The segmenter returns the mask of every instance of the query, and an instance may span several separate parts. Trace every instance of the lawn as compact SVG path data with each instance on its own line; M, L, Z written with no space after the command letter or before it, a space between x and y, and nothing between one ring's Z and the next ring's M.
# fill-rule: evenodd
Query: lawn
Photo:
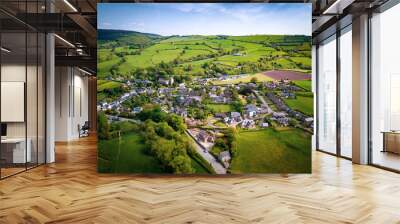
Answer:
M229 104L207 104L208 107L214 110L215 113L222 113L229 112L233 111L233 106Z
M121 137L121 141L117 138L118 139L106 140L100 140L98 143L98 153L99 161L98 168L99 172L126 173L165 173L160 163L152 156L145 153L145 146L142 140L140 135L136 133L129 133Z
M311 135L299 129L289 128L280 132L270 128L256 131L242 131L237 134L237 154L233 159L230 169L232 173L311 173Z
M314 115L313 114L313 97L307 96L301 96L297 95L296 98L297 99L284 99L284 102L292 109L296 110L310 116Z
M216 85L226 85L242 83L249 83L253 77L257 79L257 82L263 82L272 81L273 79L261 73L255 73L257 74L248 75L236 79L226 80L222 80L214 81L213 84Z

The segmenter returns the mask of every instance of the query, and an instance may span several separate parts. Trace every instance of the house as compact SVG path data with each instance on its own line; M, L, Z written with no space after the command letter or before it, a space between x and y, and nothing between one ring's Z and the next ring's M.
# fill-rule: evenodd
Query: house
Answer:
M225 121L223 122L227 123L231 123L230 120L231 122L231 118L227 117L226 117L222 119Z
M277 86L275 82L270 81L266 83L265 82L265 87L269 89L275 89Z
M308 117L304 119L304 121L305 125L311 128L315 127L313 125L314 121L313 123L314 120L313 117Z
M312 123L314 119L313 117L308 117L307 119L306 117L304 121L307 123Z
M260 126L263 128L265 128L269 127L269 124L267 122L263 122L263 124L262 122Z
M222 119L224 119L228 116L227 115L226 113L216 113L214 116L214 117Z
M254 105L253 104L249 104L245 106L245 112L247 116L252 117L256 115L257 113L258 108Z
M282 97L286 98L287 99L295 99L296 97L294 93L290 92L286 91L288 92L282 92Z
M263 107L259 109L258 112L260 114L269 114L271 111L269 108Z
M220 153L218 157L219 161L222 162L226 169L227 168L229 167L229 161L231 160L231 156L229 151L224 151Z
M182 117L186 118L188 115L188 113L186 109L184 108L179 108L179 107L175 109L175 114L176 114Z
M285 117L288 115L284 112L274 112L272 116L274 116L272 117L277 119L278 118Z
M277 122L282 126L288 126L289 124L289 118L285 117L281 117L277 119Z
M210 97L213 102L216 103L228 103L230 100L227 98L223 96L219 96L213 95Z
M231 118L236 118L241 117L241 114L238 112L231 112L230 114Z
M255 127L255 123L254 120L248 119L244 119L241 124L241 127L244 128L253 128Z
M174 81L174 78L172 77L168 78L170 79L160 78L158 80L159 84L167 86L169 85L173 85Z
M214 137L213 135L208 133L208 132L204 130L200 130L200 131L197 135L196 137L198 141L206 143L208 142L210 143L214 142Z

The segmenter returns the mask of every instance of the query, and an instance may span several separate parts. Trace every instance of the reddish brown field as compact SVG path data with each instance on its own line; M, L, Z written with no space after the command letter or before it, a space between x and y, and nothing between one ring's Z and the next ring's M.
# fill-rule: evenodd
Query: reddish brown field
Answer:
M263 74L267 76L276 80L286 79L293 80L304 80L311 79L311 75L309 74L299 72L291 71L284 71L275 70L271 71L265 72Z

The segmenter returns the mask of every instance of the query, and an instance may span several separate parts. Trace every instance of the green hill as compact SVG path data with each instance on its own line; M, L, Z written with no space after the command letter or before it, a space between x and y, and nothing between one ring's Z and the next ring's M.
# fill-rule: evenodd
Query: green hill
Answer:
M246 73L254 73L274 69L289 69L307 71L311 71L311 37L300 35L260 35L238 36L204 36L200 35L180 36L162 36L155 34L143 33L132 31L110 30L98 30L99 39L98 64L98 73L100 80L106 77L127 76L135 74L137 69L145 69L141 74L146 74L146 77L151 78L160 74L175 76L207 76L211 77L221 74L235 75Z

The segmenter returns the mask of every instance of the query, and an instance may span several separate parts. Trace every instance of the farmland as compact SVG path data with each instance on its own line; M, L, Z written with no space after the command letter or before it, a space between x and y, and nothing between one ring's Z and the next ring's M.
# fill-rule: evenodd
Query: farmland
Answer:
M273 79L261 73L255 73L257 74L245 75L236 79L221 80L215 81L212 83L215 85L228 85L242 83L248 83L254 80L257 82L261 82L272 81Z
M307 173L311 172L311 153L310 149L311 145L310 139L312 137L298 129L288 129L280 131L271 129L265 129L267 130L253 131L243 131L238 134L237 140L238 154L232 161L231 170L232 173L280 173L284 172L289 173Z
M104 141L100 141L98 146L99 152L99 159L103 164L98 166L104 169L99 172L131 173L164 173L160 163L156 159L149 155L144 152L145 147L139 134L131 133L126 135L125 135L120 139L117 138L115 139Z
M313 94L311 90L311 44L309 36L295 35L260 35L238 36L214 35L166 36L128 31L99 30L98 55L98 107L102 114L102 129L99 146L99 165L101 172L166 173L183 174L272 173L309 173L311 169L311 135L313 128ZM127 121L136 128L124 127ZM122 132L121 140L117 139Z
M161 63L174 63L173 69L176 74L198 76L217 73L223 73L233 75L243 73L249 73L272 69L276 69L311 70L311 58L308 54L311 47L308 37L302 36L268 35L238 36L177 36L167 37L148 34L134 33L123 33L119 35L118 31L114 34L110 31L100 29L100 33L106 32L108 35L100 34L103 38L112 38L107 41L103 40L99 42L98 57L98 69L99 79L104 79L110 76L128 76L137 69L148 69L155 67Z
M100 172L127 173L167 173L159 162L152 156L145 152L145 146L142 138L139 134L130 132L118 139L119 138L104 141L100 141L98 146L99 152L99 167L101 168ZM194 170L199 174L207 174L207 171L199 162L192 158L191 163Z
M284 100L287 105L294 110L296 110L308 115L311 116L313 115L313 97L311 96L303 96L300 95L296 96L296 99L286 99Z

